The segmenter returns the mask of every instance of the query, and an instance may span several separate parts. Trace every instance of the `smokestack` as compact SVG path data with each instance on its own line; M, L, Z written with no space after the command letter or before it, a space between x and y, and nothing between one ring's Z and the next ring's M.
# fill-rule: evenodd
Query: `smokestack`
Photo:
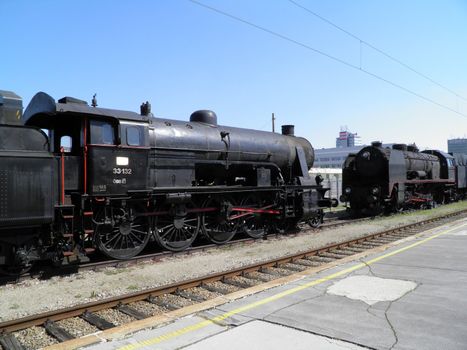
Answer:
M293 136L294 136L294 125L282 125L282 135Z

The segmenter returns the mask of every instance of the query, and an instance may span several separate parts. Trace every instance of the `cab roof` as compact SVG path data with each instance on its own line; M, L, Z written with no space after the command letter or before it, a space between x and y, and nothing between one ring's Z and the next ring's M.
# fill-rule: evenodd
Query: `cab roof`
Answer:
M41 118L45 115L52 116L65 115L69 116L84 115L82 114L101 117L114 118L121 120L127 120L144 122L148 122L149 118L148 117L134 112L103 108L93 107L89 106L86 101L81 100L71 97L64 97L56 102L51 96L43 92L38 92L31 100L23 114L22 119L25 124L37 123L37 118Z

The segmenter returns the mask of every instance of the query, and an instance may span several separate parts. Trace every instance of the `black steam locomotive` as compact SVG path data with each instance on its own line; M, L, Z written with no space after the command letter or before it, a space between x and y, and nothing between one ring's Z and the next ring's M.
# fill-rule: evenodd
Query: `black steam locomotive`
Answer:
M78 99L66 97L57 101L43 92L36 94L22 115L22 101L15 93L1 91L0 96L0 229L0 266L17 269L29 266L36 260L49 259L57 262L85 259L87 254L97 250L112 258L125 259L138 255L152 239L167 250L178 251L188 248L200 233L214 243L223 244L241 231L257 239L272 230L282 230L303 220L315 225L322 221L324 207L337 204L325 196L327 189L307 174L314 161L314 150L306 139L293 136L293 126L283 126L283 135L217 125L217 115L211 111L198 111L192 114L188 122L156 118L151 115L149 102L141 105L141 114L126 111L98 108Z
M343 170L343 194L339 200L350 203L350 209L356 213L366 212L372 214L383 210L389 212L410 207L431 207L437 204L455 200L464 195L467 186L466 179L466 158L462 155L452 155L436 150L419 151L415 145L395 144L391 147L383 147L380 142L375 142L370 146L364 147L356 154L350 154L344 163Z

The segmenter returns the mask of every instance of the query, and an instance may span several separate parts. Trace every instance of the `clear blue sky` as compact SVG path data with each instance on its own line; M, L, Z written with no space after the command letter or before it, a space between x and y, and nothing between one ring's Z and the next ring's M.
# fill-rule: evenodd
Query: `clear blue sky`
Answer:
M147 1L85 0L74 1L44 0L0 0L1 53L0 89L12 90L22 96L26 105L36 92L45 91L58 99L67 95L89 100L97 92L99 106L137 111L141 102L149 100L157 116L187 119L195 109L213 109L221 124L267 130L271 128L271 112L276 112L277 124L296 124L296 134L308 138L316 148L333 146L340 126L347 125L351 131L358 132L366 143L377 139L387 142L416 142L419 146L446 149L446 138L467 136L467 118L432 104L374 78L301 47L206 9L186 0ZM386 0L382 1L360 0L295 0L300 4L321 15L467 98L467 2L462 0ZM223 1L199 0L204 3L344 60L381 76L467 115L467 100L455 96L391 61L353 39L285 0L227 0Z

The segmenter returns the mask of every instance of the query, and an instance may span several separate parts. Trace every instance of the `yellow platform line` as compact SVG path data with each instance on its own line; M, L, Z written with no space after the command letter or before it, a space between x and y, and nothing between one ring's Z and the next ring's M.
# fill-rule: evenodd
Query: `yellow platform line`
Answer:
M455 227L445 230L417 242L367 261L362 263L357 264L348 268L290 289L265 298L261 300L245 305L220 315L204 321L149 339L118 348L118 350L135 350L147 346L151 346L206 327L212 324L215 324L228 318L243 312L256 308L260 306L277 300L331 280L350 273L365 267L392 256L399 254L429 241L433 239L463 227L467 226L467 222Z

